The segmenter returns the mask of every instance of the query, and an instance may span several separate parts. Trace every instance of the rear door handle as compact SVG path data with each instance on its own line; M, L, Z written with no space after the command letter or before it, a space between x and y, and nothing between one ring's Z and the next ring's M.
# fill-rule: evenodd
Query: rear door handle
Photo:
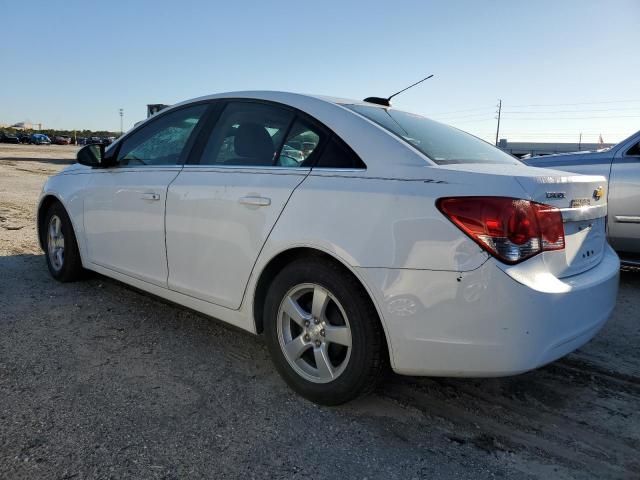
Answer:
M152 192L145 192L147 193L142 193L141 192L140 197L145 200L150 200L155 201L160 200L160 195L156 193Z
M271 203L271 199L266 197L256 196L244 196L239 199L239 202L244 205L253 206L269 206Z

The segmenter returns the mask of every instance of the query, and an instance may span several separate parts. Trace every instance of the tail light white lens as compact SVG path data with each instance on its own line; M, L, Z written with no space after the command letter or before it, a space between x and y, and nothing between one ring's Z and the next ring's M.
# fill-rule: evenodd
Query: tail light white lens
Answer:
M555 207L526 200L501 197L455 197L453 198L442 198L437 201L437 208L457 226L484 249L503 262L510 264L518 263L543 251L564 249L565 245L564 229L561 212Z

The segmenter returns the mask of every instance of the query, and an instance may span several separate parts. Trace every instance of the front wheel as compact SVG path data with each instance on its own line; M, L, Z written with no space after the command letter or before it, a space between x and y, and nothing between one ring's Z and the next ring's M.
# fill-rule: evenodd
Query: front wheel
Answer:
M63 206L59 203L54 203L47 212L44 224L44 238L45 254L49 271L54 278L62 282L67 282L74 281L80 278L84 271L81 261L76 240L71 222Z
M377 314L366 293L359 283L351 274L332 262L320 257L296 261L286 266L275 278L268 292L265 304L265 332L270 352L276 367L292 389L311 401L326 405L337 405L350 400L373 389L385 366L386 354L383 334Z

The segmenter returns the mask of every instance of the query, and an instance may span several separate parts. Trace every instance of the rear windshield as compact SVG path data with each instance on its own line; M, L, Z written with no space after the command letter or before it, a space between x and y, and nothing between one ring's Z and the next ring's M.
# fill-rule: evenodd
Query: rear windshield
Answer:
M481 163L520 164L517 159L488 143L462 131L415 114L396 110L360 105L343 105L346 107L366 117L406 141L436 163L441 165L463 163Z

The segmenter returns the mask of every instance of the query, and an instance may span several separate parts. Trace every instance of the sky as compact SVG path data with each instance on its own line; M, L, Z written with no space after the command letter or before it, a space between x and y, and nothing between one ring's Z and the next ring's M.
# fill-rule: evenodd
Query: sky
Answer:
M432 1L317 1L113 0L107 3L71 0L21 1L18 8L12 0L0 0L0 123L30 122L43 124L43 128L120 130L119 108L124 108L124 130L146 117L146 103L172 103L212 93L241 90L280 90L361 99L368 96L386 96L432 73L435 77L393 99L394 106L448 123L493 142L496 134L496 104L502 99L501 137L513 141L577 141L582 131L584 142L616 142L640 129L640 0Z

